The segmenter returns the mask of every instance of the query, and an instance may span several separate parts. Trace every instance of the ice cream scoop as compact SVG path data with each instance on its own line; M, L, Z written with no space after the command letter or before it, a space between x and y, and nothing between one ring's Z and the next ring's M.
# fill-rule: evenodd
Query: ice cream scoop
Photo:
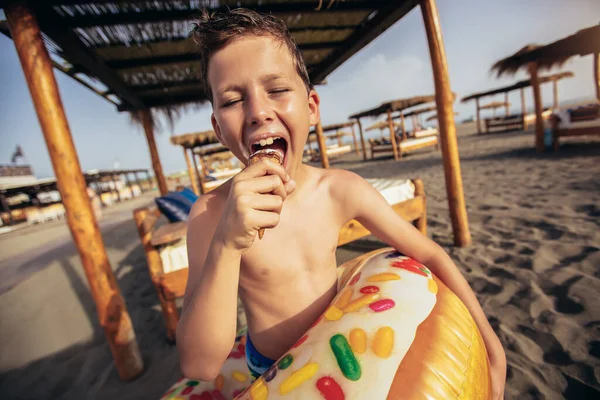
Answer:
M280 165L283 165L283 156L280 150L272 149L266 148L268 149L261 149L257 151L250 155L249 162L250 165L254 164L258 162L262 159L267 158L272 160ZM259 239L263 239L265 229L261 227L258 232Z

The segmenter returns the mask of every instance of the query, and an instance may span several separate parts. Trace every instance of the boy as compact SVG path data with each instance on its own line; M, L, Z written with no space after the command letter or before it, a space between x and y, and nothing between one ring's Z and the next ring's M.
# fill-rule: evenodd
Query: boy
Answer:
M219 141L233 152L247 167L228 182L198 199L191 211L188 226L189 276L181 319L176 333L183 374L202 381L215 378L232 347L236 332L236 310L238 293L246 311L248 322L247 350L250 368L257 374L262 373L296 341L324 311L336 294L336 248L339 230L348 221L356 219L380 239L407 255L428 266L468 307L482 333L491 361L495 399L503 396L506 366L504 351L468 284L444 250L398 216L378 192L357 174L342 170L313 168L302 163L302 154L310 127L319 121L319 96L312 87L301 54L281 21L246 10L238 9L222 14L203 12L194 33L200 48L205 89L213 107L212 124ZM250 155L267 147L283 156L283 166L266 158L249 165ZM266 227L264 238L259 240L256 233Z

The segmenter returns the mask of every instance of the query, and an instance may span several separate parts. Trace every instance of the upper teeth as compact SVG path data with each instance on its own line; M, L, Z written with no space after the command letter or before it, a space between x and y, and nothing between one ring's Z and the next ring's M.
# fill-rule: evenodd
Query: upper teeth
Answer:
M268 137L270 138L262 139L254 143L254 145L257 145L264 146L273 144L274 140L281 139L278 137Z

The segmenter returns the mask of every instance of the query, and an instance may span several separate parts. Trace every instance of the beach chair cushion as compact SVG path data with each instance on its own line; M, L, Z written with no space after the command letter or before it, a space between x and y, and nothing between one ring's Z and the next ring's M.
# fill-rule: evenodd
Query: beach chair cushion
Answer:
M189 200L193 203L198 199L198 196L189 188L187 187L185 188L178 193L180 193Z
M176 242L162 247L159 250L163 271L165 274L189 267L188 266L187 249L186 239L184 238Z
M155 198L155 202L163 215L171 222L176 222L187 221L193 202L188 199L188 198L179 192L169 192L167 195Z
M386 201L391 205L397 204L415 197L415 188L413 183L410 179L394 178L367 178L366 181L379 191Z

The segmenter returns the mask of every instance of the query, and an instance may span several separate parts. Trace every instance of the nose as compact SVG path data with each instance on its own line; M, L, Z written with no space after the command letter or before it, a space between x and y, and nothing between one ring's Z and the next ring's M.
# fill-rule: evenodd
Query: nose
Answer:
M270 122L274 120L274 112L267 96L261 93L253 93L249 95L244 103L245 107L246 121L247 125L252 126L260 126L267 122Z

